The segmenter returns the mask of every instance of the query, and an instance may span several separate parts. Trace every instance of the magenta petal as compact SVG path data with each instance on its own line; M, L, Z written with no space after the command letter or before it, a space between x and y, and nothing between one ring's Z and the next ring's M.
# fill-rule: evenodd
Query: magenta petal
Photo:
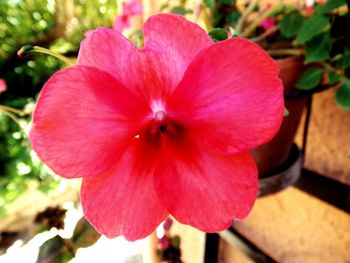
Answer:
M92 225L101 233L111 238L120 235L124 235L126 239L131 241L146 237L168 216L168 213L160 202L153 186L153 174L156 157L155 153L143 140L135 138L128 149L124 153L110 172L96 177L84 178L81 190L81 200L85 216Z
M174 153L168 153L160 163L155 173L155 186L158 194L163 203L170 213L181 223L188 224L206 232L212 232L221 231L228 227L234 219L242 219L246 217L250 211L256 198L258 182L257 168L252 158L249 153L241 153L233 155L216 155L203 151L199 151L194 154L190 154L185 158Z
M77 63L81 65L90 65L111 73L135 94L142 94L147 100L164 100L175 88L181 79L187 67L198 52L213 43L204 30L197 25L188 21L181 16L170 14L159 14L148 19L144 25L143 30L145 37L145 48L141 51L137 49L134 45L119 32L115 30L106 28L100 28L92 32L81 44Z
M146 104L138 100L118 81L112 75L94 68L83 66L75 66L60 71L52 76L42 89L33 117L33 124L30 134L30 140L34 149L41 159L56 173L67 178L95 175L108 171L131 140L146 121L145 116L148 109Z
M93 66L105 71L113 75L132 91L138 95L138 89L143 87L141 83L143 78L140 69L144 68L144 57L136 47L118 31L110 28L99 28L99 29L92 31L88 36L81 44L78 56L77 64Z
M173 89L175 88L182 77L186 69L198 52L212 44L212 40L204 30L199 26L187 20L183 16L172 14L160 14L150 17L144 24L143 29L145 44L144 52L154 58L157 70L167 77L169 82L168 85Z
M222 152L231 153L248 150L264 143L271 139L279 129L283 116L284 103L282 81L278 78L279 68L275 61L257 45L247 39L235 38L214 44L198 54L186 72L184 77L168 102L167 109L175 114L178 121L189 126L201 142L211 148Z

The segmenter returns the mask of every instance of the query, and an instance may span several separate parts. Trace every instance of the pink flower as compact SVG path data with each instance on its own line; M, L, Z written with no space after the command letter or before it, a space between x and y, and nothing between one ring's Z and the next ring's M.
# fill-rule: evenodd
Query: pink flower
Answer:
M249 150L270 140L280 127L284 109L282 82L278 79L279 67L257 44L242 38L235 38L216 43L211 40L203 29L180 16L171 14L160 14L149 18L143 27L145 46L141 51L116 30L105 28L98 29L82 42L76 65L62 70L53 75L43 87L34 112L30 140L39 157L56 173L66 178L82 177L81 200L85 216L98 231L109 237L123 235L130 241L148 236L170 214L180 222L208 232L221 231L231 225L233 219L243 219L248 215L256 198L258 184L257 169Z
M276 21L272 18L267 18L263 20L259 25L261 27L266 31L275 26L276 25Z
M158 239L158 245L161 250L164 250L168 248L170 244L169 241L169 240L167 236L164 236L160 239Z
M315 0L306 0L305 2L305 6L304 10L306 13L307 14L311 16L312 14L313 16L314 10Z
M7 90L7 86L5 80L4 79L0 79L0 93L5 92Z
M164 222L163 224L163 228L165 232L170 230L171 227L173 223L173 220L171 218L167 218Z
M143 9L141 4L139 4L138 0L130 0L130 2L129 3L125 2L122 3L122 11L121 15L117 16L113 23L113 28L121 32L130 27L130 18L133 16L141 14Z

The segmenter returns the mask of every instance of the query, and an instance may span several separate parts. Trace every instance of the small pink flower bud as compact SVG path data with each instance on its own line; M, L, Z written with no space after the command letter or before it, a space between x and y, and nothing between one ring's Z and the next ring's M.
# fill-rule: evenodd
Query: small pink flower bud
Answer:
M0 93L5 92L7 90L7 86L5 80L4 79L0 79Z

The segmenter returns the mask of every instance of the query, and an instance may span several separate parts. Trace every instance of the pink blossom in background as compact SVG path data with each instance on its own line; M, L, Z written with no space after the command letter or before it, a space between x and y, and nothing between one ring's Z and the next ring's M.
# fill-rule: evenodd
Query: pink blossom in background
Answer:
M141 4L140 4L138 0L130 0L130 2L127 2L123 1L122 6L122 13L116 17L114 21L113 22L113 28L121 32L130 27L130 20L132 16L138 15L142 13L143 8Z
M305 6L308 7L313 7L315 4L315 0L306 0L305 2Z
M173 220L170 218L168 218L164 221L163 226L164 231L169 231L173 223Z
M163 238L158 239L158 245L160 249L165 250L169 247L170 243L169 242L169 238L166 236L161 237Z
M4 79L0 79L0 93L5 92L7 90L7 86L5 80Z
M315 0L306 0L305 3L305 9L304 9L307 14L309 15L313 15L314 11Z
M276 22L275 19L271 18L267 18L263 20L259 25L261 27L266 31L275 26L276 26Z
M81 44L77 64L54 74L43 87L34 112L30 139L34 149L42 160L56 173L66 178L82 177L81 200L85 216L99 232L109 237L123 235L130 241L148 236L170 214L180 222L207 232L221 231L231 225L233 220L240 220L247 216L255 202L258 186L257 168L248 150L269 141L279 129L282 120L284 108L282 83L278 77L279 67L257 44L242 38L234 38L214 43L203 29L180 16L172 14L159 14L149 18L142 27L145 40L144 48L139 50L116 30L105 28L94 30Z
M325 0L305 0L305 5L304 10L309 16L313 15L314 11L314 8L315 4L321 5L321 6L326 4L328 2Z

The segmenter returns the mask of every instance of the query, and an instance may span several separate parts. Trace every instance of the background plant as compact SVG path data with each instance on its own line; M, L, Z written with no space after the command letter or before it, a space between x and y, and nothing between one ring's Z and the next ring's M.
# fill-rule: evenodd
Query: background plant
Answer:
M220 1L208 0L203 2L210 11L210 20L213 28L209 33L215 41L225 40L230 34L247 37L261 45L273 58L281 58L289 56L298 56L303 58L306 69L295 86L302 91L312 92L336 86L335 99L336 103L345 109L350 110L350 36L348 28L350 21L348 2L344 0L331 0L322 5L315 4L314 6L298 5L289 5L280 3L260 9L257 1L252 1L243 9L237 5L236 1L218 0Z
M17 109L17 112L0 109L0 216L4 216L7 206L27 188L29 182L37 181L40 189L46 192L57 187L59 179L41 164L32 151L28 141L26 132L30 119L30 114L33 108L35 98L43 85L52 74L64 66L62 62L52 57L32 54L24 59L18 58L17 51L24 45L39 45L70 57L76 57L80 42L83 38L86 31L101 26L111 26L113 20L117 13L117 6L115 0L102 0L98 1L78 0L28 0L14 1L0 0L0 76L7 84L7 91L0 94L0 105Z

